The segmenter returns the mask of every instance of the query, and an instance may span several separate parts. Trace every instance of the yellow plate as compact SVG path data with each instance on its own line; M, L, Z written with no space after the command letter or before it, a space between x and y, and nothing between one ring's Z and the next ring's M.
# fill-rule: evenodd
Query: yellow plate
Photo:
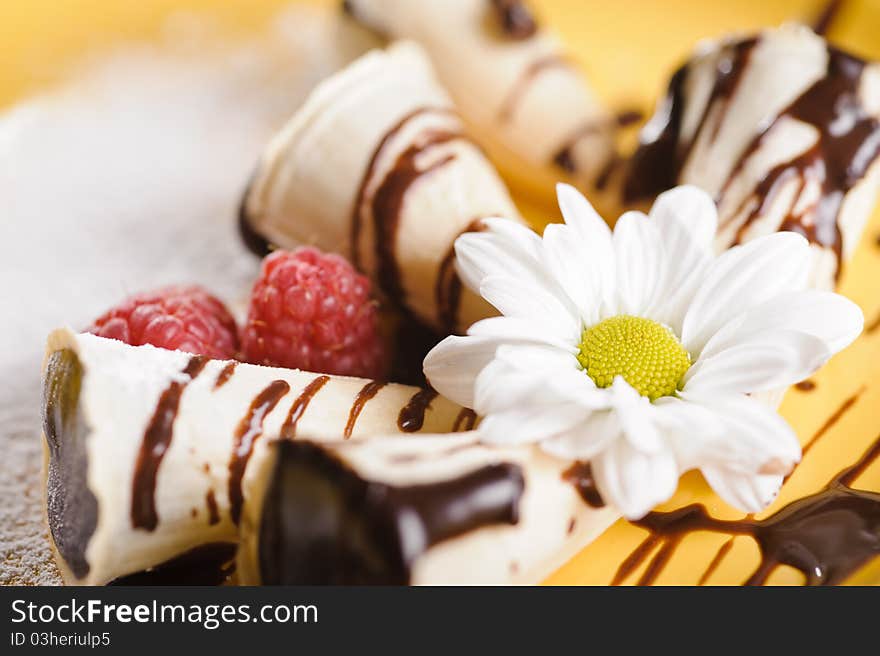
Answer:
M572 52L585 66L599 92L615 107L640 106L648 112L675 67L702 38L794 20L811 20L825 2L813 0L742 0L711 4L697 0L618 0L614 2L574 0L532 0L538 12L563 35ZM872 330L880 321L880 212L875 212L858 250L842 277L840 291L862 306L869 330L851 347L839 355L814 378L814 391L790 390L781 409L805 445L818 436L804 461L785 485L777 501L761 517L772 515L787 503L820 490L840 469L854 462L880 434L876 410L880 405L880 386L873 383L880 364L880 330ZM191 10L211 15L242 32L252 31L286 3L279 0L144 0L138 3L109 0L33 0L0 3L0 41L5 47L0 73L0 106L7 105L58 77L83 51L129 39L155 38L170 11ZM732 584L743 583L761 562L757 543L750 537L704 532L690 533L677 546L661 542L645 545L646 554L623 582L638 582L653 562L670 557L654 582L664 584ZM547 580L552 584L608 584L624 560L646 540L646 531L621 521ZM880 0L850 0L829 34L832 42L866 57L880 59ZM675 498L665 509L696 502L705 504L713 516L724 519L742 518L711 494L698 475L686 475ZM880 584L880 558L876 558L848 581L860 584ZM771 574L769 583L800 584L805 577L794 569L782 565ZM855 481L858 488L880 490L880 466L877 462ZM542 225L551 216L526 207L532 221ZM828 419L842 408L838 421L826 426Z

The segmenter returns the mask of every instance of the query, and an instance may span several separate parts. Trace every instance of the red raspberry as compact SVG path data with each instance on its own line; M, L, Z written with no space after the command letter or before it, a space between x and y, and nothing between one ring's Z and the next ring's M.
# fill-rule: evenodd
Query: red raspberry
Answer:
M116 339L135 346L147 344L172 350L179 350L220 359L234 358L238 347L237 327L233 318L222 302L199 286L170 286L164 288L131 296L96 320L87 331L99 336Z
M377 328L377 305L371 300L369 280L355 270L349 262L339 255L325 254L313 247L303 247L292 252L279 250L264 258L259 276L252 291L247 322L242 339L244 359L252 363L302 369L317 372L382 379L385 369L384 349Z

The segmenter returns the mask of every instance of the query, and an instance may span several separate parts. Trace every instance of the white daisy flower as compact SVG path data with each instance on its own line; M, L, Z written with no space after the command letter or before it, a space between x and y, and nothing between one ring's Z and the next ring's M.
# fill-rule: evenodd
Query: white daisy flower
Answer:
M629 519L639 518L674 494L680 474L697 468L722 499L747 512L758 512L773 500L785 476L800 459L801 450L794 432L772 407L757 399L808 377L861 333L864 318L858 306L838 294L806 289L810 258L809 244L801 235L785 231L756 239L715 256L712 244L717 222L716 207L708 195L695 187L679 187L660 195L647 217L641 212L625 212L612 232L584 197L568 185L558 185L558 199L566 223L549 225L541 237L516 222L488 218L485 232L463 234L455 243L458 270L463 282L480 294L503 315L474 323L466 336L449 336L428 354L423 369L434 389L483 416L479 430L484 441L503 444L538 442L544 450L560 458L590 461L599 493Z

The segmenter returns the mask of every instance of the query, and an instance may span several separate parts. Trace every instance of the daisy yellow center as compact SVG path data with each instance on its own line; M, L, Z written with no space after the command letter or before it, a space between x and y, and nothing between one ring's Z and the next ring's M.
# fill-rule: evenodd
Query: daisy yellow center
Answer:
M616 376L621 376L640 394L654 400L674 393L691 364L690 355L668 328L652 320L628 315L620 315L605 320L583 331L577 359L599 388L609 387Z

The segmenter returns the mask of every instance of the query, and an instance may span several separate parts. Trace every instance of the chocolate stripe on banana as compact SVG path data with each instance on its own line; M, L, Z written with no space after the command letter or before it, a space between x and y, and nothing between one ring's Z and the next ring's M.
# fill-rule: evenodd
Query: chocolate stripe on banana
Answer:
M224 385L227 382L234 372L237 362L232 361L225 365L218 375L215 382L214 389L218 389Z
M468 431L474 428L476 422L477 416L475 412L468 408L463 408L456 419L451 432Z
M424 423L425 414L431 403L438 395L437 391L431 388L418 391L401 410L399 414L397 423L399 429L403 432L415 432L420 430Z
M500 216L521 220L503 183L478 146L465 136L462 122L445 91L440 87L422 50L413 43L397 43L384 52L371 52L319 85L296 114L267 147L242 206L246 240L254 245L253 231L270 243L285 248L305 243L348 255L354 264L376 281L384 296L415 319L435 330L450 332L437 316L460 318L459 330L496 312L478 296L466 290L454 295L456 306L438 308L437 287L444 259L456 238L479 216Z
M189 379L185 381L172 381L161 395L153 415L144 434L134 472L132 486L131 523L133 527L151 531L155 530L159 520L156 510L155 499L156 480L161 463L173 437L173 428L184 389L202 370L207 362L207 358L200 356L193 356L181 373Z
M389 297L402 306L406 307L406 292L402 283L400 267L397 261L397 235L406 195L411 186L456 159L456 154L445 154L439 159L422 167L417 164L417 159L435 147L464 138L462 133L455 131L442 131L438 130L425 135L416 143L410 146L399 155L392 168L374 194L372 204L372 213L374 220L374 237L378 267L377 276L382 289Z
M524 69L504 100L498 112L498 120L505 122L511 120L522 98L528 91L533 83L543 72L557 68L567 68L572 65L567 58L555 53L537 59L532 62Z
M331 378L326 375L319 375L307 385L293 403L281 428L280 435L283 439L293 439L296 434L296 429L299 419L306 410L313 397Z
M190 378L196 366L188 354L146 346L133 347L117 341L60 329L50 336L44 372L44 415L47 517L58 564L67 583L101 584L164 564L206 544L237 542L235 519L248 503L247 482L266 457L268 443L283 436L307 435L310 441L339 440L355 405L358 409L350 430L351 443L379 434L398 433L400 413L420 392L419 388L239 363L220 388L215 383L228 362L202 361L200 375ZM438 396L414 413L423 431L451 431L462 408ZM156 522L150 531L132 526L133 480L154 482L152 502ZM163 444L161 463L152 476L136 472L146 433L152 432L163 438L147 442ZM173 398L177 384L182 387L172 416ZM363 392L368 385L372 391L368 400Z
M517 186L544 198L552 193L560 172L553 162L555 154L566 151L565 167L579 183L590 186L614 155L615 121L594 94L583 74L571 64L556 35L536 22L522 1L458 0L453 3L412 2L408 0L348 0L353 19L389 39L412 39L426 49L443 85L448 89L472 135ZM581 132L584 125L593 127L589 132Z
M793 178L801 182L794 198L801 199L812 176L819 179L821 187L820 197L813 206L800 213L794 201L779 229L799 232L811 241L834 251L838 263L842 262L843 240L838 220L845 195L862 180L880 153L880 122L864 110L858 98L858 88L866 63L830 47L827 76L818 81L780 114L780 119L788 118L812 125L818 129L820 135L816 144L798 157L779 164L769 171L754 192L762 200L750 211L736 233L735 243L740 243L755 220L767 212L787 181ZM735 176L761 145L764 133L754 139L741 157L731 177ZM747 211L745 201L736 211L737 215Z
M536 20L526 4L523 0L487 0L490 6L499 31L506 37L515 40L522 40L530 38L535 35L538 29L538 25Z
M590 506L596 508L604 507L605 503L598 490L592 471L590 463L578 461L571 466L562 473L563 480L573 485L577 490L582 499Z
M272 443L272 453L249 480L248 496L251 500L243 514L237 570L243 584L423 584L536 583L608 527L619 515L611 508L593 508L584 503L575 488L562 477L568 462L557 460L532 447L491 447L478 443L475 432L455 435L379 438L360 444L341 441L314 445L305 441Z
M376 396L377 393L385 386L385 382L374 381L370 381L359 391L351 406L345 428L342 435L344 439L350 438L354 430L355 425L366 403Z
M630 164L624 188L624 200L631 203L648 199L677 184L696 184L715 196L719 209L719 249L780 229L800 232L814 244L813 285L825 288L833 287L842 266L852 253L880 186L880 120L880 68L834 48L806 27L787 26L750 38L713 45L704 49L674 74L665 99L642 132L641 143Z
M440 262L434 291L437 310L437 321L442 331L448 334L454 333L459 323L458 315L460 307L463 284L455 268L454 240ZM482 218L477 218L470 222L458 235L482 231L484 227Z
M237 524L239 520L243 501L241 489L241 483L245 469L252 455L255 442L262 436L264 422L267 416L290 390L289 384L282 380L274 380L255 397L247 413L241 420L235 433L235 440L229 464L229 473L228 492L232 521Z
M486 526L517 523L519 502L524 486L523 474L519 466L509 463L489 464L449 479L415 485L392 485L379 481L366 479L329 453L311 443L278 443L278 463L264 501L259 554L261 582L265 584L319 584L327 582L401 584L409 583L414 562L434 545ZM380 550L378 567L367 561L368 553L359 553L356 537L362 529ZM342 540L323 549L314 549L315 544L325 544L337 536L322 533L328 513L345 513L334 527L342 532ZM312 486L330 486L342 494L329 505L324 497L312 497L308 488ZM322 519L314 524L308 521L309 510Z
M376 174L377 162L385 153L389 145L408 124L418 117L431 113L454 117L454 113L450 108L438 107L421 107L409 112L385 133L371 157L355 197L355 201L351 224L351 243L350 258L355 267L362 268L360 252L362 225L366 219L365 215L374 214L369 207L366 190L373 181Z

